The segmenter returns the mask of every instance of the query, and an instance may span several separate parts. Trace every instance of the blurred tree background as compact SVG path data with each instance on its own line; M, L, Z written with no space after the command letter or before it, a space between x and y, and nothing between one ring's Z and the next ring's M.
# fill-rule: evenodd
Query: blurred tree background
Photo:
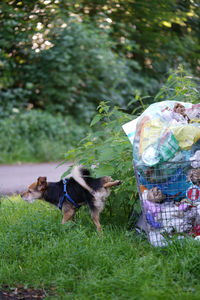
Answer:
M90 122L100 101L108 101L113 105L117 105L129 112L130 108L129 103L132 103L131 110L136 109L139 104L134 99L147 96L146 103L151 103L168 76L170 69L175 69L181 64L191 75L198 77L200 66L200 2L196 0L100 0L89 1L85 0L40 0L36 1L22 0L1 0L0 7L0 107L1 127L9 131L21 126L22 120L26 120L24 126L29 128L25 115L29 114L31 120L41 120L41 113L45 112L44 119L51 121L53 116L63 118L63 126L70 128L75 128L76 133L80 131L75 126L87 128L76 137L74 144L83 137L88 129L85 124ZM47 131L45 139L55 141L56 131L53 124L53 133ZM70 147L69 136L66 132L66 136L59 148L65 145ZM13 149L12 141L6 151L12 153ZM56 159L48 154L41 160ZM5 119L9 118L13 119L14 126ZM32 134L32 139L38 138L37 134ZM1 154L5 149L2 144L0 150ZM5 162L2 154L0 162ZM16 154L14 161L20 158ZM19 144L24 142L19 137ZM42 126L46 126L44 121ZM61 141L61 136L57 142Z

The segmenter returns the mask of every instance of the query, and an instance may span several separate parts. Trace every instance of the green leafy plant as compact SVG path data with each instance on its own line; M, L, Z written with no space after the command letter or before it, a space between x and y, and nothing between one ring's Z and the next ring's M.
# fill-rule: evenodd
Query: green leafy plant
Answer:
M166 82L155 97L154 102L166 100L173 100L178 101L195 103L199 103L200 98L199 85L200 81L199 79L194 77L188 72L184 69L182 65L179 65L178 69L176 70L171 70L170 74L171 73Z
M105 102L101 102L97 109L99 113L95 115L90 125L94 128L94 133L91 133L81 141L79 147L73 149L67 152L66 157L66 161L73 161L93 169L92 173L97 177L108 175L112 176L114 179L118 179L122 181L123 184L113 190L113 195L107 203L107 210L109 217L114 214L117 214L117 218L129 215L131 207L136 198L136 186L134 176L134 172L132 164L132 147L121 126L135 117L123 112L117 107L112 108Z
M71 18L65 18L58 24L54 24L54 28L50 32L46 38L53 44L52 48L31 54L36 63L35 68L29 65L29 81L34 83L33 91L38 89L39 93L33 93L32 100L34 104L53 112L69 113L85 120L90 121L100 100L111 101L114 105L125 106L127 102L131 100L134 95L135 84L137 77L127 62L126 58L119 55L111 50L112 42L107 34L94 25L81 23ZM64 28L59 28L63 23L68 25ZM135 68L137 67L137 63L135 63Z

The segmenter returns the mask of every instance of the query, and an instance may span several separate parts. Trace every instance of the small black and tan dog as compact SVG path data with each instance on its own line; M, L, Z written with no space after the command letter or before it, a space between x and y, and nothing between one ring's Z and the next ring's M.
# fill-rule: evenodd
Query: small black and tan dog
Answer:
M77 208L81 207L82 205L87 204L90 210L92 218L99 232L101 230L101 226L99 220L99 216L104 208L105 202L110 193L110 187L118 185L122 183L118 180L113 181L111 177L107 176L102 177L98 178L92 178L89 170L82 166L75 166L72 170L71 174L64 180L57 182L47 182L47 177L39 177L36 182L32 183L25 192L21 195L24 200L31 203L36 199L42 199L59 207L62 211L63 215L62 224L66 223L69 220L74 220L74 218Z

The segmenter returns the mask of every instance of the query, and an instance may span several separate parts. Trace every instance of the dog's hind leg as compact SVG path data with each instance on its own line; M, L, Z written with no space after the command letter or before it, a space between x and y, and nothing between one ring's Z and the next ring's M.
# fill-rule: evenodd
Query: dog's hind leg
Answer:
M64 224L69 220L75 221L74 220L75 210L74 209L70 209L66 211L64 211L63 215L62 224Z
M101 226L99 220L99 212L95 211L91 211L91 216L93 221L97 228L98 232L102 231L101 230Z
M119 180L115 180L117 181L108 182L104 183L103 186L104 188L108 188L114 186L122 184L121 183L121 181Z
M75 212L72 217L69 219L73 222L75 222Z

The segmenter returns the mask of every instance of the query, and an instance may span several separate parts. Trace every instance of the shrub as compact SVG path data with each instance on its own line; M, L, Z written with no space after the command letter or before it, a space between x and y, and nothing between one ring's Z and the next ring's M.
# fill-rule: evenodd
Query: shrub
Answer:
M35 108L46 110L53 113L58 112L64 115L69 114L76 116L89 123L99 101L111 101L114 105L125 106L134 96L136 85L138 88L142 80L144 85L144 79L134 73L139 67L135 61L129 61L122 55L116 53L111 49L115 47L111 41L107 33L100 29L95 24L85 24L72 18L63 17L53 21L48 21L51 28L47 30L45 26L40 30L30 31L28 36L21 43L18 25L10 28L11 33L14 35L13 41L17 37L17 45L6 48L0 53L0 66L3 76L0 82L0 116L8 115L14 106L21 110L31 102ZM32 49L32 38L36 38L37 34L41 35L43 42L35 40L34 45L37 49ZM4 26L6 31L8 24L5 22ZM17 12L13 12L16 18ZM45 42L51 46L45 46ZM23 29L22 37L25 34Z
M74 20L68 19L62 21L67 28L60 28L57 26L52 30L46 38L54 45L52 48L34 54L33 58L36 62L35 66L29 66L29 81L33 83L33 92L31 101L43 108L53 112L69 113L83 118L82 119L90 121L96 107L100 101L110 101L114 104L123 106L131 100L134 94L135 85L134 80L138 81L126 59L118 55L111 50L112 44L107 35L92 25L80 23ZM39 93L33 93L36 89ZM139 67L136 62L135 68Z
M155 97L153 102L167 100L172 100L186 102L199 103L200 95L199 86L200 88L200 80L197 78L192 77L190 73L184 70L183 66L179 65L178 69L169 73L171 73L167 81L163 86Z
M49 113L36 110L33 110L28 112L12 114L9 119L7 118L0 119L0 163L6 163L20 161L51 161L63 159L63 153L77 145L81 139L86 135L86 126L82 126L75 121L72 117L68 117L64 118L60 116L53 116Z
M111 175L115 179L120 179L124 183L118 188L113 189L113 197L108 198L112 200L107 201L107 209L108 217L110 217L115 210L116 217L124 220L124 216L128 216L136 196L136 187L133 174L134 174L132 164L132 147L121 127L121 125L133 119L134 117L123 112L117 107L112 108L105 102L101 102L98 108L98 113L94 118L91 125L96 127L96 131L87 135L87 137L81 141L79 147L69 150L66 155L66 161L75 161L88 167L94 166L93 175L98 177L106 175ZM71 170L69 170L62 176L64 176ZM94 125L98 123L98 126Z

